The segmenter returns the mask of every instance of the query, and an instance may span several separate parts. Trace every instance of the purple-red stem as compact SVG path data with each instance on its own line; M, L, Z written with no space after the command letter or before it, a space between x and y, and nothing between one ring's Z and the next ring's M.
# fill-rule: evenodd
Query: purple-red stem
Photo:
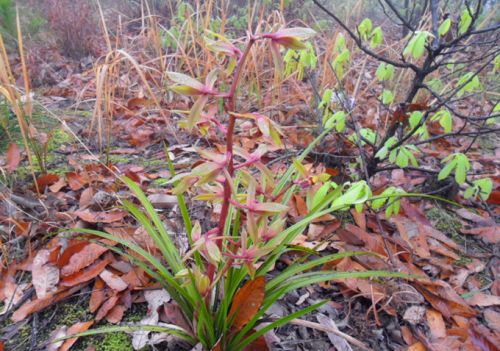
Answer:
M225 111L229 116L229 121L226 138L226 146L227 168L229 175L232 177L234 173L233 152L233 139L236 117L229 112L234 112L235 108L236 92L243 68L252 47L256 40L256 37L250 36L244 51L238 62L233 80L229 93L225 99L227 100L227 104L225 104ZM230 203L231 189L228 178L224 184L224 195L222 205L221 213L218 226L219 229L219 233L223 233L228 213ZM222 246L222 240L220 238L217 242L220 249Z
M236 91L243 68L251 49L257 38L252 35L250 36L243 53L238 61L232 84L229 93L223 97L227 102L224 106L225 111L229 116L229 122L226 135L226 163L229 176L232 177L234 173L233 150L233 139L236 117L230 113L235 111ZM230 203L231 192L230 179L226 179L224 183L224 192L221 213L218 226L218 231L219 235L223 235ZM210 265L207 270L207 274L210 280L213 281L216 267L214 265ZM220 250L222 248L222 239L217 239L216 243Z

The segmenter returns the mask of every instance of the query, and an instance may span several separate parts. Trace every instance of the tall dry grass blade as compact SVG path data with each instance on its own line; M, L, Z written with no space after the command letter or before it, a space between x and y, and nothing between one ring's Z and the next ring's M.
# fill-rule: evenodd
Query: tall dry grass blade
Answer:
M106 43L108 51L108 52L112 51L112 47L111 42L108 31L102 8L99 0L96 0L97 6L98 6L101 23L104 34L104 36Z

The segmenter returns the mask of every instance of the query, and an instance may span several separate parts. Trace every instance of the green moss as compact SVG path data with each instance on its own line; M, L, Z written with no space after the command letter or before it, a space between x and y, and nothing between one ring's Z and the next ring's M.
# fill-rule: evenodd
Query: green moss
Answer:
M52 151L57 150L63 145L73 142L74 140L73 136L68 133L63 129L59 128L52 131L47 147L48 152Z
M460 267L464 267L468 264L472 263L474 261L470 258L465 256L459 256L461 257L457 260L453 262L453 265Z
M116 155L112 154L113 155L109 155L108 159L111 163L116 165L119 164L127 164L131 162L133 160L129 157L131 156Z
M129 335L123 332L117 332L113 333L105 334L104 338L97 345L93 345L96 347L96 351L133 351L131 340Z
M426 212L427 218L434 224L435 228L444 233L450 236L455 239L459 236L459 231L461 230L462 226L461 222L453 215L446 211L446 210L439 207L434 207Z
M70 326L78 322L86 321L90 316L86 306L79 304L65 304L61 306L60 316L62 317L58 320L58 324L63 325Z
M19 339L23 341L27 340L27 339L31 338L32 330L31 326L27 323L26 322L19 330Z

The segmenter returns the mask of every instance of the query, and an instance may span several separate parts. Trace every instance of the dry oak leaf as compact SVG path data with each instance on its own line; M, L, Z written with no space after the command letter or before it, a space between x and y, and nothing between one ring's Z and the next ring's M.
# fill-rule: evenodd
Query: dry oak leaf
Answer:
M479 236L482 240L488 243L494 244L498 244L500 241L500 226L495 225L497 226L492 226L480 227L469 229L464 229L460 231L465 234L475 235Z
M429 328L433 339L438 339L447 337L446 326L444 320L441 314L437 311L433 309L428 309L426 312L426 317Z
M237 330L239 330L245 326L258 312L261 306L265 296L265 286L266 282L264 276L260 276L247 282L236 292L228 316L228 320L232 322L232 326Z
M105 317L108 313L110 311L115 307L118 302L120 296L116 295L112 295L108 300L106 300L99 310L96 316L96 321L99 321Z
M500 296L491 295L479 292L480 293L475 293L472 297L466 300L470 305L482 307L492 306L496 305L500 305Z
M72 256L67 264L61 268L61 276L68 276L79 271L95 262L102 254L108 251L108 248L98 244L94 243L90 243L81 250Z
M60 178L57 175L53 174L47 174L37 177L36 182L38 187L40 191L44 191L46 187L54 184L58 182Z
M451 287L447 286L443 287L437 286L432 286L433 291L421 284L415 282L413 285L424 297L432 306L432 307L440 312L445 318L450 319L453 315L457 315L465 317L473 317L477 315L477 312L468 305L466 301L461 298Z
M25 318L30 314L41 311L52 304L64 299L65 298L72 295L79 290L85 285L83 284L76 286L71 288L67 290L64 290L58 293L50 294L45 297L41 299L36 299L28 302L15 311L11 318L13 322L17 323Z
M116 305L107 313L106 318L106 320L110 323L114 324L118 324L122 319L127 308L123 305Z
M44 249L41 250L39 250L34 259L32 265L32 283L35 289L38 299L43 298L49 294L57 291L57 285L59 281L59 269L55 266L48 262L51 255L51 251Z
M86 222L91 223L111 223L123 220L127 215L126 211L117 210L109 211L110 212L101 211L99 212L91 211L88 209L83 210L75 211L75 214L81 219Z
M128 288L128 284L118 276L108 270L104 269L100 274L101 279L105 281L108 286L114 290L119 292L124 290Z
M10 143L8 147L6 155L6 159L7 163L5 169L6 167L7 172L10 173L14 172L17 168L21 160L21 153L19 148L17 144L13 143Z
M500 312L496 312L496 311L492 309L488 309L484 311L484 317L489 327L494 331L499 334L500 334Z
M78 271L70 275L65 277L60 283L64 286L72 286L86 282L91 280L99 275L105 268L110 262L110 259L103 259L105 260L100 260L94 263L90 266L82 271Z
M91 179L87 173L85 173L69 172L65 174L69 187L74 191L80 190L82 188L88 183L89 183Z
M90 312L94 313L101 305L104 301L106 296L105 285L104 281L100 278L97 278L95 281L93 290L92 291L89 302L89 308Z

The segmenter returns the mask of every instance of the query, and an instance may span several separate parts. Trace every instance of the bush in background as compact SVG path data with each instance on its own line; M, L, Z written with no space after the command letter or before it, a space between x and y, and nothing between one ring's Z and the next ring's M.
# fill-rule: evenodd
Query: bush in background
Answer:
M94 39L100 34L99 18L97 16L98 12L94 7L92 2L85 0L44 0L42 6L48 20L48 24L54 35L64 55L74 58L80 58L86 56L95 54L97 50Z

